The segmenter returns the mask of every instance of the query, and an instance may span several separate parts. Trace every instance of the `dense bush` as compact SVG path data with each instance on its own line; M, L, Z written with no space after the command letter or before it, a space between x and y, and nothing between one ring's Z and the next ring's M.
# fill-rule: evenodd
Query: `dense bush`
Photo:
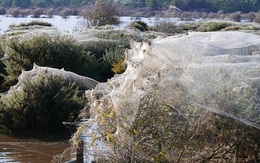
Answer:
M175 23L168 21L160 21L156 23L154 27L154 30L158 32L169 33L181 33L184 31L179 27L181 26L177 26Z
M113 70L113 65L123 59L124 55L124 49L120 48L115 48L117 49L107 49L105 50L105 54L102 58L100 64L101 75L104 79L108 79L111 78L115 74Z
M40 134L56 134L69 133L65 126L61 122L68 121L72 121L76 119L79 112L84 106L86 102L84 98L77 96L78 90L74 83L65 83L65 80L60 77L54 77L49 74L46 74L46 72L42 72L33 78L23 79L23 83L19 83L22 89L11 89L8 94L0 98L0 133L19 134L25 131L28 131Z
M126 45L122 42L105 40L99 41L89 41L85 43L84 44L84 50L87 51L91 52L95 58L98 62L96 65L97 68L98 66L98 70L96 70L96 73L99 75L95 77L96 80L101 81L108 81L106 80L114 76L114 74L112 70L112 64L116 62L123 56L124 52L124 47L128 46Z
M220 22L199 22L197 23L192 23L182 24L178 27L179 31L183 32L184 31L192 31L207 32L214 31L225 30L225 28L232 26L234 25L232 23Z
M141 21L135 21L131 23L130 26L131 27L138 29L143 32L146 31L148 31L148 26L145 22Z
M197 29L197 31L204 32L214 31L218 31L230 26L232 25L229 23L221 22L217 23L219 22L211 22L209 23L205 23L200 25Z
M43 26L51 27L52 25L52 24L47 22L39 21L35 20L37 21L33 21L26 23L22 23L16 26L19 27L32 26L36 25Z
M103 57L104 54L105 56L106 50L107 49L124 48L125 46L125 44L121 42L115 41L100 40L98 41L90 41L85 43L84 46L85 50L89 51L93 54L94 54L97 59L99 59Z
M73 37L64 35L52 35L45 33L40 34L28 35L29 38L21 37L14 37L8 40L5 44L5 53L6 55L3 61L4 65L5 64L8 75L5 79L5 82L10 86L16 84L18 76L21 74L22 70L28 70L32 69L34 62L38 65L51 67L58 68L63 68L66 70L74 72L78 74L90 77L96 77L97 62L93 56L88 52L83 50L83 46L78 43Z

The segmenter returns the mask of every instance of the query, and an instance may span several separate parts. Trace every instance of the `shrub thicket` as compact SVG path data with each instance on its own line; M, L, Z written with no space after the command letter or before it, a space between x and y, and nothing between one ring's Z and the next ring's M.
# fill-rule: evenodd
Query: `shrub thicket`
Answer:
M130 26L131 27L138 29L143 32L146 31L148 31L148 26L145 22L141 21L135 21L131 23Z
M218 31L223 29L232 25L233 24L222 22L217 23L219 22L211 22L209 23L205 23L200 25L197 29L197 31L203 32Z
M177 33L181 33L184 31L180 28L181 27L172 22L168 21L160 21L156 23L154 27L154 30L158 32L168 33L172 34Z
M96 42L85 42L80 44L70 36L43 34L38 33L33 35L8 38L3 45L4 49L1 48L1 57L5 54L3 61L3 68L6 68L7 73L4 79L4 84L2 81L0 86L6 86L0 91L3 92L9 87L17 83L17 79L23 70L31 70L33 63L44 66L59 68L63 68L79 74L104 81L113 76L112 65L122 58L125 45L120 46L121 42L104 40L97 45ZM76 96L77 92L76 86L72 84L66 86L62 79L53 77L46 74L42 74L30 80L23 82L23 88L20 92L12 87L8 94L1 97L0 102L0 116L1 132L18 134L25 130L38 133L42 133L55 134L60 132L60 129L66 129L61 122L73 120L86 102L81 98ZM32 22L24 25L36 24Z
M22 89L13 89L9 90L8 94L0 98L0 133L16 134L20 134L24 131L28 131L40 134L56 134L69 133L65 126L61 122L68 121L73 121L76 119L79 112L84 106L86 102L84 98L77 96L78 92L77 86L72 83L65 83L65 80L61 77L54 77L49 74L46 74L46 72L42 72L33 78L25 79L19 83Z
M115 48L117 49L107 49L105 50L105 54L102 58L100 64L101 76L106 79L111 78L115 73L113 71L113 65L119 61L123 59L124 55L124 49L120 48Z
M47 22L41 21L39 21L35 20L37 21L33 21L26 23L21 23L18 25L16 26L19 27L32 26L36 25L50 27L52 26L52 24Z
M44 34L39 34L31 35L27 38L15 37L8 40L5 44L5 52L6 56L3 61L4 65L5 64L8 75L5 79L5 82L9 84L9 86L16 84L18 76L21 74L22 70L31 70L34 62L38 65L52 67L61 69L62 67L66 70L74 72L78 74L90 77L94 77L96 76L95 72L97 67L95 58L88 52L83 50L83 46L78 43L73 37L64 35L51 35L46 33Z

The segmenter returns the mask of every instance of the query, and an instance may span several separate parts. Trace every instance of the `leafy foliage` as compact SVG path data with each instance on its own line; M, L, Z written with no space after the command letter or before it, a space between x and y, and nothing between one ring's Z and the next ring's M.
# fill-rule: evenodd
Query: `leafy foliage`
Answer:
M31 79L24 79L24 82L19 84L24 89L20 90L14 89L11 91L9 91L7 95L1 97L0 102L0 132L3 133L16 134L20 133L24 131L28 131L41 134L57 134L66 133L66 129L62 122L67 121L73 121L77 117L78 113L84 106L86 102L84 98L77 96L78 90L74 83L67 83L60 77L54 77L47 73L43 72Z
M120 61L121 60L122 60L124 52L124 49L120 48L116 48L118 49L107 49L105 50L105 54L102 58L100 65L102 77L109 78L114 75L114 72L112 71L113 65L114 64Z
M30 35L29 38L14 37L8 40L5 44L5 52L6 56L3 61L4 65L5 64L8 75L5 79L5 82L9 84L10 86L15 84L19 75L21 74L22 70L31 70L34 62L38 65L51 67L58 68L63 68L81 75L84 75L90 77L96 77L95 73L96 63L95 58L93 58L89 52L83 50L83 46L78 43L73 37L64 35L52 35L44 33L45 34L40 34Z
M121 59L112 65L113 66L112 70L114 73L115 74L119 74L123 73L126 69L126 66L124 62L125 59L123 58Z

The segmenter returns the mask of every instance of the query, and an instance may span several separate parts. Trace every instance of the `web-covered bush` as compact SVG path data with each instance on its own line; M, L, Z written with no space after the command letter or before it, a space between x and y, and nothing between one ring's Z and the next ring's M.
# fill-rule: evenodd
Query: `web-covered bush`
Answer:
M34 62L38 65L43 66L57 68L64 68L65 70L74 72L78 74L90 77L96 77L97 62L93 56L87 51L84 51L83 46L76 41L72 36L58 34L36 33L36 34L17 37L8 38L5 44L5 56L2 62L6 65L6 70L8 74L5 78L5 82L10 86L16 84L18 76L21 74L22 70L28 70L32 69Z
M91 109L90 119L86 124L83 135L85 134L90 140L85 139L90 146L86 153L94 155L94 160L109 162L209 162L249 162L260 162L260 143L259 139L260 131L260 113L259 76L260 72L259 61L259 36L241 32L224 32L192 33L179 38L174 37L154 40L145 40L140 43L135 42L129 38L132 50L126 50L125 59L127 67L124 73L116 76L108 82L96 87L94 92L86 92ZM91 149L98 149L91 153Z
M22 89L15 89L13 86L11 89L6 95L0 98L0 133L18 134L27 131L40 134L56 134L69 133L67 129L63 124L64 121L69 122L73 121L76 119L79 112L84 106L87 100L81 96L78 96L78 89L76 85L72 83L66 83L62 77L54 77L46 72L42 72L33 78L27 78L19 83Z
M209 162L213 161L220 162L258 162L260 159L259 152L260 141L258 137L260 133L259 129L241 122L234 118L212 112L185 100L181 97L187 94L180 84L175 88L181 91L173 94L172 101L165 101L162 97L160 91L150 92L140 100L138 111L136 115L135 120L130 128L125 128L122 130L125 138L119 137L114 133L117 128L113 124L117 117L108 116L114 111L110 111L102 116L106 123L102 122L103 126L102 129L103 141L112 148L105 157L101 156L101 162L126 162L130 161L137 162ZM219 98L220 102L218 107L225 107L225 109L232 109L238 107L228 98L223 96ZM242 110L248 114L253 114L255 111Z

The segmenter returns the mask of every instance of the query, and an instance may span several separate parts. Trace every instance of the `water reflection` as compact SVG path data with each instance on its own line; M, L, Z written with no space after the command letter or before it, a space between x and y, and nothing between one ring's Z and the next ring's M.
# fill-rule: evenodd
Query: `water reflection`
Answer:
M56 142L44 142L39 140L33 139L20 138L16 138L4 135L0 135L0 163L12 162L13 163L47 163L51 162L53 158L55 155L63 153L65 149L69 147L69 145L70 145L68 141Z

